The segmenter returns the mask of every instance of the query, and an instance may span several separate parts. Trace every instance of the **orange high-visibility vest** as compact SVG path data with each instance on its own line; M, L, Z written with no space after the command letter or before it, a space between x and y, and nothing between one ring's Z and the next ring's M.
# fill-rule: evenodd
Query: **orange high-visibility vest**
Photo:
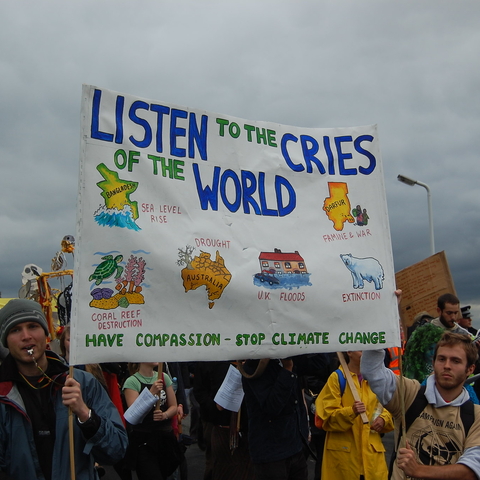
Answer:
M402 349L399 347L392 347L387 349L389 353L390 357L390 361L388 367L390 369L397 375L400 375L400 367L399 365L400 355L402 355Z

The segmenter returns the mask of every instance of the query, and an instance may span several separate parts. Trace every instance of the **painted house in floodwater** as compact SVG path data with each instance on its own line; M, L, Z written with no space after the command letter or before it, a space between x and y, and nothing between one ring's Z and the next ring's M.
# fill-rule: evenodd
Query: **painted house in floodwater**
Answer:
M292 274L308 274L307 269L303 258L298 251L285 253L275 247L274 252L261 252L259 258L260 268L261 272L269 273L273 275Z

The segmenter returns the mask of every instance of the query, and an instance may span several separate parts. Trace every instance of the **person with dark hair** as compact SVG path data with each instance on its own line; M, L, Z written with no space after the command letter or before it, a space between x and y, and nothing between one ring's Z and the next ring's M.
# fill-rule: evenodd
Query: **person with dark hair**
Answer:
M249 480L253 478L253 468L248 449L247 420L246 410L243 405L238 414L223 408L215 402L215 397L225 378L232 363L228 361L219 361L215 362L196 362L193 387L194 395L199 405L205 445L205 468L203 476L203 480ZM231 439L238 436L237 448L233 448ZM240 424L237 422L240 414Z
M445 309L447 304L454 305L459 305L460 301L456 295L450 293L447 293L440 295L437 300L437 307L440 311Z
M469 332L465 329L459 326L456 322L458 320L460 311L460 301L454 294L447 293L440 296L437 301L437 309L438 317L431 321L432 324L445 329L451 333L460 333L469 335Z
M305 375L315 375L327 368L328 357L320 354L310 354L281 359L247 360L243 367L244 373L242 380L249 420L248 426L250 451L256 480L306 480L308 476L307 462L309 429L307 412L302 391L301 377ZM264 366L263 372L259 375L259 364Z
M443 334L434 351L433 362L433 374L427 378L426 386L421 386L417 380L397 377L383 365L384 350L364 351L361 364L361 373L369 382L372 389L380 401L394 416L396 426L401 424L403 410L406 409L406 439L399 438L396 459L392 466L392 480L398 480L407 477L427 479L440 479L461 478L465 480L480 478L480 406L473 405L463 383L474 370L478 355L476 347L467 335L447 332ZM400 381L403 381L403 388L399 389ZM401 295L401 291L397 291L397 296ZM445 308L449 309L447 301Z
M0 367L0 478L19 480L29 479L62 480L70 479L68 408L75 417L73 428L76 479L81 480L93 480L98 478L94 468L95 460L104 464L112 464L122 459L127 449L127 435L117 410L110 400L105 390L91 374L75 369L73 377L68 377L68 368L58 356L47 349L48 325L41 307L35 300L13 299L0 312L0 342L11 351Z
M148 389L152 395L157 396L157 408L154 405L141 422L135 425L128 425L130 444L127 461L132 469L135 470L139 480L155 479L164 480L175 471L184 458L173 431L172 420L177 414L177 402L172 384L172 380L168 374L163 373L159 376L156 370L159 362L144 362L142 363L130 363L129 368L131 376L126 379L123 386L123 390L127 406L131 407L139 397L144 389Z

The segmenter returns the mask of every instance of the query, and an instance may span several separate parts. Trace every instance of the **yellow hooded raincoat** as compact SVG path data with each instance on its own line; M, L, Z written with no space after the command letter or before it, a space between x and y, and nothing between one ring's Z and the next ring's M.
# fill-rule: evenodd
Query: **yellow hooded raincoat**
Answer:
M388 470L385 458L385 451L380 434L370 429L370 424L363 424L361 417L354 414L353 407L354 400L350 387L346 384L343 396L341 395L338 375L334 372L329 378L316 400L316 411L323 421L323 429L327 432L322 465L322 480L358 480L360 475L364 475L365 480L386 480L388 476ZM370 388L367 381L363 379L361 387L357 374L351 373L359 394L361 401L366 405L367 415L371 422L378 405L377 397ZM385 423L382 433L391 431L394 427L392 417L387 410L383 409L379 416L384 419ZM343 374L343 369L339 367Z

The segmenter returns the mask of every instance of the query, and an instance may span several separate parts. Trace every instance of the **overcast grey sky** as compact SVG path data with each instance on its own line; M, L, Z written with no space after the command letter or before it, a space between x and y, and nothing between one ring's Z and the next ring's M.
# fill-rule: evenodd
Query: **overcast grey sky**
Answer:
M344 127L377 123L383 160L395 265L397 271L430 256L426 190L420 187L409 187L395 180L399 172L431 186L437 251L445 250L461 304L471 304L475 323L480 319L479 193L480 109L480 2L476 0L448 1L307 0L207 1L128 1L124 0L18 1L0 2L0 45L0 145L2 202L0 251L1 261L0 291L3 297L17 296L24 264L34 263L47 271L64 235L75 234L75 223L80 137L80 108L82 83L165 102L244 118L307 127Z

